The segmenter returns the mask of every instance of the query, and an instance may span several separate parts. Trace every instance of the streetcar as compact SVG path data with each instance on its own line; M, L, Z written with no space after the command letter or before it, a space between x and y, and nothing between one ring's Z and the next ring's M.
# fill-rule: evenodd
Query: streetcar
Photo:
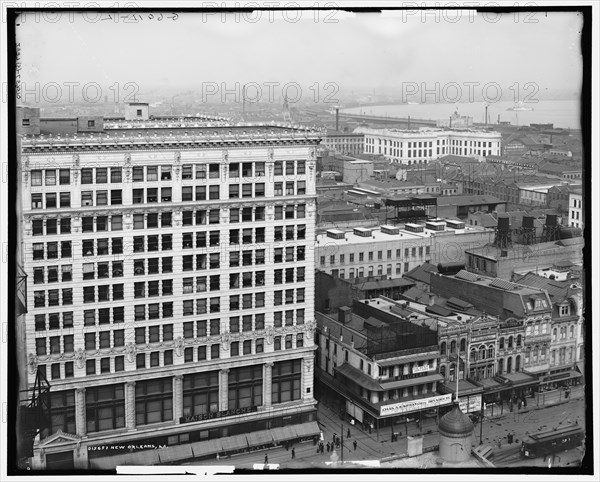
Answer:
M571 448L577 447L584 441L584 432L583 428L577 425L570 425L554 430L550 430L532 434L524 437L522 442L521 453L524 457L529 458L545 457L547 455Z

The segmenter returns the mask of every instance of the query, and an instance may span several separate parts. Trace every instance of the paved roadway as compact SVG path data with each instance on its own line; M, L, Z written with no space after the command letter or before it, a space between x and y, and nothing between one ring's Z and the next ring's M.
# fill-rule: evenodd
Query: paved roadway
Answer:
M582 386L571 389L571 395L568 401L564 401L564 395L550 392L546 393L545 406L537 407L535 401L529 402L527 409L511 412L505 407L501 416L496 408L493 417L486 417L483 422L482 443L494 446L496 456L493 462L499 466L538 465L543 466L548 465L543 459L524 460L517 454L523 436L529 433L575 422L585 426L585 403ZM395 431L401 433L397 442L391 442L391 428L382 429L379 433L364 431L358 425L352 426L344 421L344 460L392 460L407 454L406 428L409 436L423 434L423 449L439 445L439 437L435 418L423 419L423 432L415 422L395 427ZM213 462L204 460L197 462L190 462L189 465L234 465L238 468L252 469L255 464L263 464L267 454L269 464L279 464L281 468L309 469L313 467L324 468L331 459L332 453L317 454L317 448L311 442L294 445L296 458L292 459L291 446L289 450L279 447L222 458ZM342 421L337 413L320 403L318 413L318 422L326 442L332 440L334 433L340 435ZM554 465L574 465L583 456L577 448L567 453L560 454L561 458L554 461ZM476 423L473 437L474 446L479 444L480 424ZM509 445L507 439L509 433L513 434L515 440ZM341 450L336 448L336 455L341 460ZM353 441L357 440L357 451L353 447ZM351 437L347 438L348 427L351 432Z

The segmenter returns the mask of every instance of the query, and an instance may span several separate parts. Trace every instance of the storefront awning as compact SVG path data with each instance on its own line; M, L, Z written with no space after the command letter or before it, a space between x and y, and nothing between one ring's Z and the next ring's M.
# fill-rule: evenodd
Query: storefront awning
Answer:
M250 446L254 446L266 444L269 444L273 442L273 438L271 432L268 430L261 430L263 431L250 432L246 434L246 437Z
M516 372L514 373L504 374L497 377L501 380L506 380L507 383L509 383L511 388L520 387L539 383L538 377L534 377L521 372Z
M272 429L270 431L274 440L277 442L281 442L297 438L297 435L295 431L292 426L283 426L285 427L280 427Z
M158 450L158 454L161 464L169 463L191 459L194 457L191 446L190 444L182 444L163 448Z
M438 373L422 377L411 378L403 380L394 381L381 383L381 389L387 390L399 388L416 385L420 385L426 383L435 382L443 379L444 378Z
M118 456L101 457L99 458L89 459L89 464L91 469L96 470L113 470L119 465L124 465L122 455L116 455Z
M584 374L584 362L580 362L576 364L577 371L578 370L583 376Z
M571 370L553 375L546 376L540 379L541 384L553 383L570 379L578 378L583 375L577 371Z
M313 436L319 434L320 430L317 422L310 422L294 426L297 436L301 438Z
M218 439L222 447L224 452L236 450L248 447L248 443L245 435L239 435L235 436L226 437Z
M488 378L486 379L478 380L477 383L479 385L484 389L484 395L486 395L500 392L501 391L510 388L509 386L500 383L492 378Z
M161 464L156 450L152 450L147 450L130 453L122 456L122 461L119 462L120 465L156 465Z
M205 456L211 454L215 454L221 451L221 446L217 438L212 440L208 440L192 443L191 446L194 457L198 457Z

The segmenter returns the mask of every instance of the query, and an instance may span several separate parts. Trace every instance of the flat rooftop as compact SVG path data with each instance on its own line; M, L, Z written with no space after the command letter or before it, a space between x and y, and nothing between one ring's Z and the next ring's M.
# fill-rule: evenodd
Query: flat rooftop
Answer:
M490 232L494 232L494 229L477 226L466 226L462 229L454 229L447 226L444 231L428 230L423 222L423 232L416 233L405 230L403 225L394 226L400 229L398 234L388 234L381 231L381 227L371 228L360 228L371 230L371 236L362 236L355 234L353 230L345 231L345 236L340 239L335 239L327 236L326 232L318 234L316 239L317 245L329 246L334 245L363 244L370 244L380 242L404 240L416 240L433 237L457 235ZM337 230L335 234L339 234L341 230Z
M113 147L124 149L156 147L173 145L197 147L215 144L233 147L250 143L275 143L280 144L315 143L322 138L323 131L304 127L257 123L242 123L234 124L222 121L200 121L182 126L175 123L158 123L151 121L124 121L122 127L112 127L101 132L79 133L70 133L54 135L31 135L22 137L22 146L25 151L49 151L69 149L90 150L98 150Z

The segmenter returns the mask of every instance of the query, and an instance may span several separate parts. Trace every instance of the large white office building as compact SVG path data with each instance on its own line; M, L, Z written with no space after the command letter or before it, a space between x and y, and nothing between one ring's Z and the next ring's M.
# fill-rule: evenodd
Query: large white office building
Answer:
M389 161L406 165L425 164L442 156L453 155L474 157L482 159L492 155L500 155L502 138L500 132L470 129L448 129L422 128L418 130L384 129L358 128L353 132L364 134L364 152L368 154L382 155Z
M271 125L235 125L211 118L151 119L138 105L136 120L79 118L77 131L53 136L38 134L45 124L28 111L20 116L22 133L20 198L23 228L23 268L27 274L27 313L24 317L27 367L21 367L30 387L38 376L49 380L48 423L34 442L33 468L113 468L118 464L149 465L227 455L314 436L318 432L313 386L315 186L316 149L321 136L315 131Z

